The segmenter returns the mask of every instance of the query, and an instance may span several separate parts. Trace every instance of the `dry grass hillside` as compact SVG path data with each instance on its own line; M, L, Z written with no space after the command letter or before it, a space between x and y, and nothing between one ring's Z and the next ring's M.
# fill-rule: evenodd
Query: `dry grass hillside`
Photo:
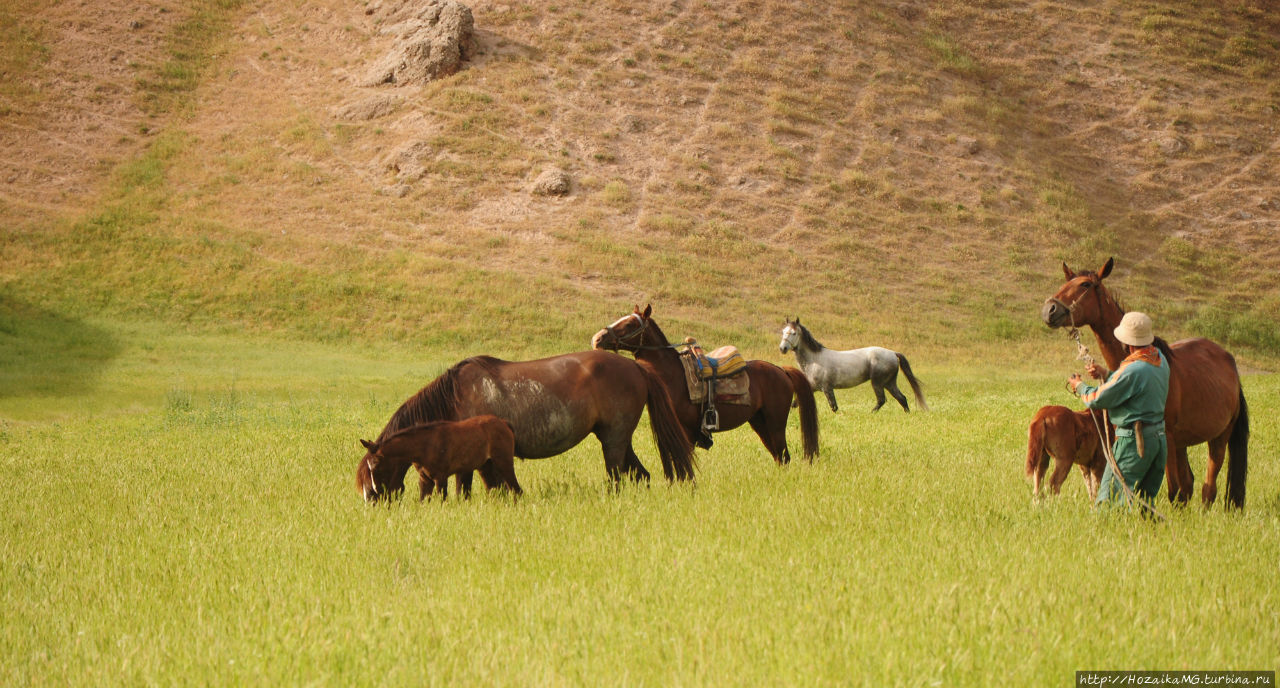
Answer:
M145 3L5 0L0 6L4 83L0 88L0 260L3 298L79 316L98 314L282 331L315 338L372 337L403 339L462 353L494 348L496 326L521 341L504 352L585 345L585 335L637 301L651 301L676 331L699 331L704 341L774 331L783 315L802 315L831 345L854 346L878 337L940 344L1044 337L1035 312L1060 280L1059 261L1092 266L1116 255L1115 285L1127 302L1156 312L1181 333L1209 334L1266 358L1280 352L1280 132L1280 10L1271 2L976 2L714 3L691 0L530 3L473 1L479 53L459 74L422 86L359 85L395 39L380 32L384 3L207 0ZM533 195L532 181L547 168L568 172L573 188L564 198Z

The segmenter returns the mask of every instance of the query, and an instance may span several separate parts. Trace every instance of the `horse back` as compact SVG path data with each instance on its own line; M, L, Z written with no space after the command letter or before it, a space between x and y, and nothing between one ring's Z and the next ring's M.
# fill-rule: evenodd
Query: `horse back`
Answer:
M603 425L635 423L643 411L648 389L647 379L634 361L607 351L586 351L527 361L511 362L488 358L466 368L459 377L457 409L459 417L493 415L507 422L514 431L516 455L526 458L542 458L560 454L576 445L588 434Z

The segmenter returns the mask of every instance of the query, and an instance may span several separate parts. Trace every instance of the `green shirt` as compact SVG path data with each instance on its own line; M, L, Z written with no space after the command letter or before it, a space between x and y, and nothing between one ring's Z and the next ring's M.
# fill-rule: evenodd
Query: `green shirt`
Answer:
M1110 422L1118 427L1127 427L1138 421L1148 424L1163 422L1169 383L1169 365L1163 354L1153 345L1134 350L1121 364L1116 371L1109 373L1103 384L1097 388L1081 384L1078 390L1087 408L1110 410Z

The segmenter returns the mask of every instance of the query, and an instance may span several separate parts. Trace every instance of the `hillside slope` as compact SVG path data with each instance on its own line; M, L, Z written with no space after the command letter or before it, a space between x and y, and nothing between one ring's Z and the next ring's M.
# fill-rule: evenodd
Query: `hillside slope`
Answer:
M4 9L5 71L19 76L0 110L0 140L9 160L0 194L4 298L82 316L96 314L280 331L310 338L372 337L408 340L452 352L553 350L584 345L589 333L639 300L704 341L747 336L762 349L784 315L800 315L834 345L857 346L872 338L963 347L974 341L1033 341L1046 336L1036 319L1037 306L1060 281L1059 261L1091 265L1117 255L1116 289L1178 330L1216 336L1265 358L1280 350L1274 323L1280 315L1280 180L1277 176L1280 12L1260 0L1210 8L1182 2L877 2L828 4L570 1L553 5L473 2L480 54L458 75L423 86L359 86L395 38L379 32L391 3L206 1L153 5L145 19L130 20L123 3L64 3ZM124 69L67 37L96 22L133 40ZM533 196L530 183L545 169L564 169L574 181L566 198Z

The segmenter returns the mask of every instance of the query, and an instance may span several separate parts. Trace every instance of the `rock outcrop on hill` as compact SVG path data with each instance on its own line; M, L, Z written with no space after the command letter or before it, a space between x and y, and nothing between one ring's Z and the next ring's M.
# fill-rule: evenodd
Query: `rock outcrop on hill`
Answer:
M367 86L388 84L401 85L426 82L456 73L476 50L472 12L469 7L455 0L394 0L371 4L366 10L367 14L379 15L378 19L382 26L380 34L398 36L395 46L371 71L363 83Z

